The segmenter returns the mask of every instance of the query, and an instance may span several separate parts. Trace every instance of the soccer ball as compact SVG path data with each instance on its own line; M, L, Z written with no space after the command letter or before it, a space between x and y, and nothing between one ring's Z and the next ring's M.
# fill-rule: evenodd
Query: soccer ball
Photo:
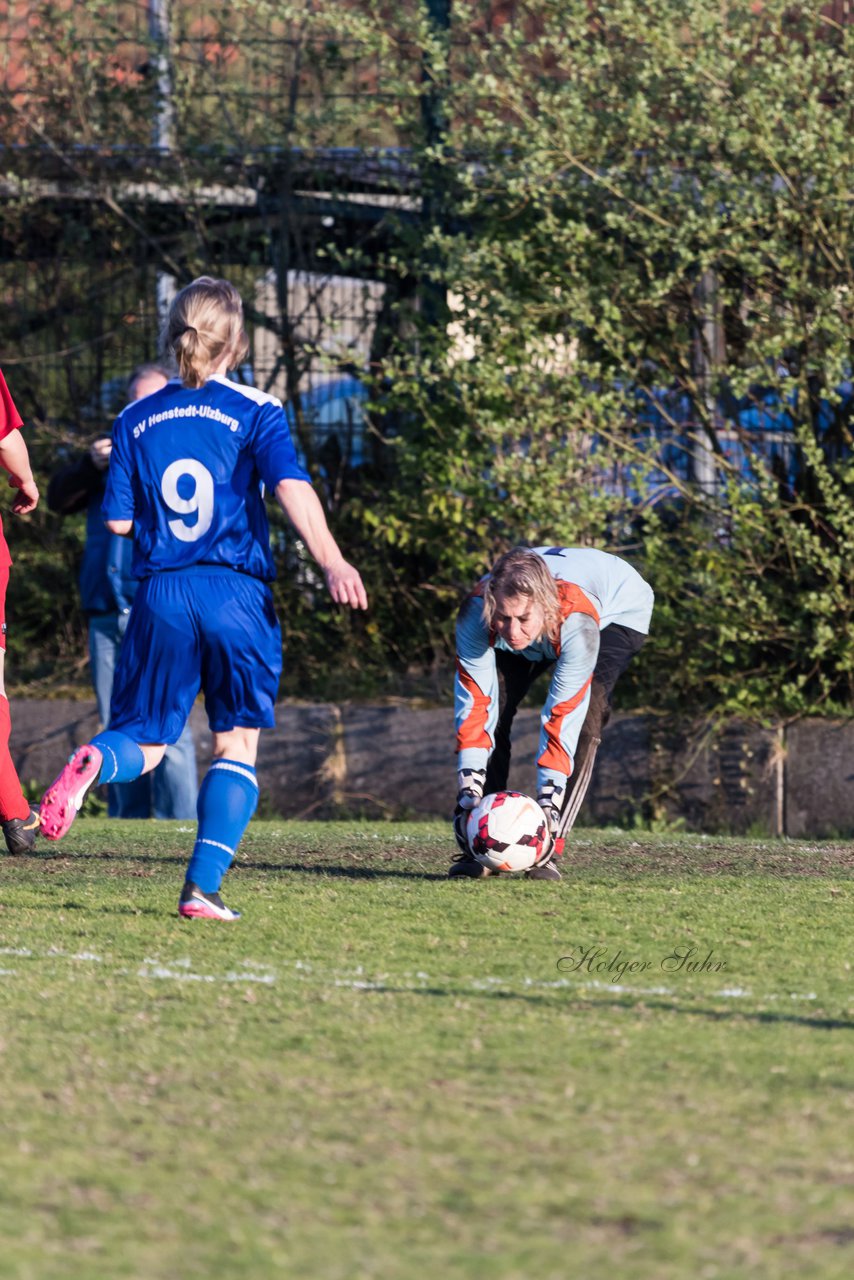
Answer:
M470 849L476 860L496 872L521 872L533 867L547 855L550 842L546 817L540 805L533 799L519 792L505 791L485 796L469 815L466 829Z

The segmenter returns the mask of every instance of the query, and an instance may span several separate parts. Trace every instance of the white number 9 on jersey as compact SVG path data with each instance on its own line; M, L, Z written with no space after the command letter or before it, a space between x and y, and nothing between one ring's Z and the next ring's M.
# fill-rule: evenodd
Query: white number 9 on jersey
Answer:
M183 517L195 514L198 518L190 524L184 519L169 520L169 529L182 542L193 542L201 538L210 527L213 519L214 481L212 475L205 466L195 459L177 459L167 467L162 476L161 487L162 496L168 508ZM182 498L178 491L179 481L185 476L191 477L195 485L192 497Z

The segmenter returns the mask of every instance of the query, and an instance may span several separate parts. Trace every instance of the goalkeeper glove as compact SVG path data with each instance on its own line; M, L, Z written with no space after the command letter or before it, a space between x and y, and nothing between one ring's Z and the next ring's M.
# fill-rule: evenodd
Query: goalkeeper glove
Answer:
M566 789L566 783L562 784L550 779L541 788L538 794L538 802L546 817L551 846L550 851L553 856L563 854L564 840L557 836Z
M471 850L468 839L467 826L467 822L469 815L469 811L463 810L458 808L455 813L453 819L453 827L455 839L462 854L467 857L471 857Z
M457 810L469 811L475 808L482 798L486 777L485 770L477 769L461 769L458 773Z
M453 834L463 853L472 856L469 844L469 834L466 829L471 810L476 808L483 799L483 790L487 775L486 769L461 769L457 774L457 805L453 813Z
M486 775L484 770L470 769L461 769L458 773L458 793L453 822L455 838L462 853L470 857L471 853L467 832L467 823L469 814L477 805L482 798Z

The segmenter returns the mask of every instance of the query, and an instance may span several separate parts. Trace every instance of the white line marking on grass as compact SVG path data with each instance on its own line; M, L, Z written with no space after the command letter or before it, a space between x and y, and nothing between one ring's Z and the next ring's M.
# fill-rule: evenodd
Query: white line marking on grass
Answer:
M618 993L644 996L659 995L666 995L671 996L677 994L673 989L661 986L653 987L636 987L628 985L615 983L608 983L596 980L586 983L576 984L579 991L587 990L617 992Z
M184 970L180 971L154 962L145 962L136 972L136 976L146 979L167 979L179 981L210 982L217 981L213 975L197 974ZM177 964L182 964L178 960Z
M239 962L242 967L251 971L255 971L275 975L275 971L273 967L265 963L251 960L244 960Z
M707 992L661 986L642 987L596 980L575 982L565 977L554 979L536 979L523 975L516 977L480 975L462 983L442 975L432 977L423 970L393 974L386 972L370 974L360 965L345 971L321 969L309 962L297 958L283 975L293 981L354 991L396 994L425 992L432 985L440 988L446 986L455 994L467 991L474 995L542 991L581 995L605 992L642 998L663 997L682 999L714 998L732 1000L754 999L758 1001L814 1001L819 998L815 992L794 992L757 995L750 989L733 986ZM85 962L103 964L117 977L133 977L152 980L217 984L249 983L272 986L280 979L277 970L267 963L250 959L238 961L236 967L220 973L194 972L189 956L164 961L155 956L146 956L138 967L116 966L98 954L84 950L72 952L52 947L43 952L34 952L29 948L1 947L0 954L37 960ZM0 977L20 976L16 969L0 969Z
M356 990L387 992L389 988L386 984L379 982L371 982L363 980L355 980L337 979L332 982L334 987ZM411 990L416 990L416 988L408 988Z
M238 973L232 970L222 974L211 974L195 973L189 969L189 960L179 960L171 963L176 967L170 967L157 961L146 960L136 972L136 976L150 979L213 983L220 982L230 983L243 982L271 985L275 983L275 975L271 973L257 974L252 972Z
M606 992L643 997L668 996L677 999L699 997L730 999L753 999L770 1001L780 999L813 1000L817 998L816 993L793 993L786 995L775 993L758 997L749 989L738 987L726 987L708 993L685 990L664 986L645 987L594 980L578 983L566 978L546 980L521 976L517 979L487 975L470 979L466 987L473 993L530 990L552 991L559 990L578 993L591 992ZM293 963L297 980L331 985L339 988L370 991L415 992L424 990L431 980L430 975L422 971L397 975L381 974L369 979L361 965L347 972L315 970L308 962L298 960ZM435 983L444 983L446 978L436 978Z
M58 957L81 961L103 963L103 958L95 953L87 952L70 952L54 947L49 947L47 954L50 957Z

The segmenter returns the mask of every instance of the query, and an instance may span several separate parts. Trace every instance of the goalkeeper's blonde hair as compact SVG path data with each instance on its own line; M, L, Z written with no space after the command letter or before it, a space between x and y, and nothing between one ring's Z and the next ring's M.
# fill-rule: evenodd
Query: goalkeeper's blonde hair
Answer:
M242 301L236 288L229 281L202 275L180 291L172 302L161 336L161 348L165 357L174 359L184 386L195 388L202 387L228 352L232 369L240 364L248 355L249 345L244 329Z
M489 627L496 612L496 598L500 596L510 597L520 595L528 597L542 610L544 618L543 634L555 639L560 629L560 606L557 585L544 559L534 551L523 547L516 547L501 556L494 566L484 585L483 598L483 618Z

